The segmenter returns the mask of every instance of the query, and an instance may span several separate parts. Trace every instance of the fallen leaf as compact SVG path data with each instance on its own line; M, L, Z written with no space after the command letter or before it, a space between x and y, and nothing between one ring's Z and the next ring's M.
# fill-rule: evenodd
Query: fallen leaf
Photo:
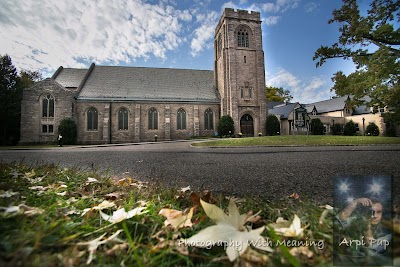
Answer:
M304 228L301 228L301 222L299 217L295 214L292 222L290 225L290 222L280 217L277 219L276 223L272 223L268 225L269 228L273 228L276 233L280 235L282 235L286 237L301 237L303 234Z
M24 204L21 204L17 206L4 207L0 207L0 209L3 209L5 214L10 214L15 213L15 215L18 214L23 214L29 216L38 215L36 214L41 214L45 211L43 210L35 207L31 207Z
M26 172L24 178L31 178L35 176L36 176L35 170L34 169L30 172Z
M117 238L117 237L123 230L119 229L121 230L119 230L111 236L103 240L102 240L105 236L108 233L105 233L99 237L93 240L85 242L80 242L76 244L79 246L87 246L87 249L89 253L89 256L86 262L87 265L89 265L92 261L93 260L95 255L94 255L96 251L99 246L108 242L118 242L122 243L124 242Z
M300 195L296 193L293 193L288 197L296 200L300 198Z
M179 190L179 192L186 193L184 192L190 191L191 191L191 190L190 186L186 186L188 187L184 187Z
M105 251L105 254L109 256L113 256L116 255L117 250L118 251L126 251L128 247L128 244L126 243L121 243L123 244L118 244L114 245L111 249Z
M88 185L92 183L99 183L99 182L96 178L88 177L86 183L86 185Z
M87 212L97 210L101 210L111 208L116 206L117 205L113 202L109 202L111 201L104 200L103 202L97 205L92 207L93 208L87 208L83 210L82 216L84 216Z
M253 230L245 226L247 216L246 214L240 215L239 211L233 200L229 202L228 210L229 214L225 214L222 209L221 209L215 205L207 203L202 200L200 200L202 207L209 218L213 220L216 224L206 228L188 239L184 240L185 244L190 246L207 247L217 244L223 244L226 249L226 253L231 262L235 260L246 251L250 244L261 250L272 252L272 249L268 246L268 242L261 235L265 228L264 226Z
M289 253L294 256L297 256L304 255L308 258L312 258L314 254L312 253L314 252L310 251L308 247L302 246L300 247L295 247L289 250Z
M114 211L112 216L110 216L104 213L100 210L100 214L103 219L112 223L117 223L122 221L126 219L132 218L132 217L146 213L147 211L142 211L147 208L145 207L138 207L126 212L124 208L119 209L116 211Z
M14 192L11 190L3 191L5 190L0 190L0 197L5 198L9 198L15 195L19 195L19 193L18 192Z
M170 226L174 229L178 229L186 227L192 227L192 224L193 225L191 221L193 214L194 207L192 207L189 212L188 214L183 214L183 212L178 210L170 209L161 209L159 213L159 215L161 215L167 218L164 222L164 226L172 225Z

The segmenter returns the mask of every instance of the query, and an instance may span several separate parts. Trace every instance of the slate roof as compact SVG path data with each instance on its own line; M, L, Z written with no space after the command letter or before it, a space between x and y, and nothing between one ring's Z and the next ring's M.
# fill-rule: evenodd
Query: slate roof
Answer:
M88 78L80 91L77 99L88 100L126 100L171 101L219 102L218 94L214 86L214 76L213 71L205 70L172 69L162 68L124 67L114 66L94 66Z
M284 102L270 101L268 101L267 104L267 109L271 109L276 106L279 105L284 104Z
M345 108L346 101L348 98L348 96L342 96L344 97L340 97L322 101L317 102L308 104L305 105L306 108L311 108L309 107L315 106L317 110L318 114L323 113L335 111L342 110ZM306 109L310 112L312 111L312 107L311 110Z
M85 75L88 71L88 69L82 69L66 68L62 68L58 74L56 74L55 81L67 88L76 88L79 86Z
M291 113L298 103L286 103L288 104L283 104L275 106L271 109L268 110L268 113L271 114L276 115L280 115L281 118L286 119L287 119L290 113Z

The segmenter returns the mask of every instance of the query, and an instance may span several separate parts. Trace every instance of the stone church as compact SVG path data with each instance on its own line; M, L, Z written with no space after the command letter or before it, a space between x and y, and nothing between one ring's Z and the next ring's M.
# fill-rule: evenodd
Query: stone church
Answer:
M245 136L256 136L260 132L265 133L265 122L267 114L265 95L265 74L260 13L225 8L215 31L214 52L214 71L201 70L107 66L98 66L93 64L87 69L65 68L59 67L52 77L39 82L24 91L21 112L21 144L53 142L57 137L57 131L60 121L65 118L73 118L78 126L78 143L83 144L125 143L157 140L173 140L199 136L211 136L215 134L220 116L231 115L235 124L235 133L241 132Z

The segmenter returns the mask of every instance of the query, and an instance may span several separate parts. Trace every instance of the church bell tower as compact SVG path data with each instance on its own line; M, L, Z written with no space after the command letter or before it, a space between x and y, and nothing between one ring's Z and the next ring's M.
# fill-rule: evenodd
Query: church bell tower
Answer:
M215 30L214 49L214 67L215 83L221 99L221 116L228 115L232 117L235 124L235 134L240 132L245 136L257 136L260 131L265 136L265 124L267 113L266 105L265 82L264 54L262 46L262 35L260 13L255 11L250 12L243 10L234 10L226 7Z

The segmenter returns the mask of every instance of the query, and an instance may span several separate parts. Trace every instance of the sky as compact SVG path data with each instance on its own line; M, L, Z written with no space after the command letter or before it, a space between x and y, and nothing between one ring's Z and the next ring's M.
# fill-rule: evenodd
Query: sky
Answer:
M309 103L327 99L335 95L329 90L333 85L331 78L338 70L348 74L354 70L354 64L350 60L332 59L318 69L312 58L316 50L322 45L328 46L338 41L339 34L339 24L328 24L328 20L332 18L332 11L341 7L342 0L266 0L262 1L240 0L223 1L215 0L72 0L65 1L52 0L1 0L0 5L0 55L8 54L18 70L39 70L45 78L51 76L58 67L88 68L93 61L96 65L104 65L213 70L213 57L214 31L224 8L244 9L260 12L262 22L263 46L265 58L266 85L280 87L289 90L295 102ZM365 5L366 0L361 0L360 5Z

